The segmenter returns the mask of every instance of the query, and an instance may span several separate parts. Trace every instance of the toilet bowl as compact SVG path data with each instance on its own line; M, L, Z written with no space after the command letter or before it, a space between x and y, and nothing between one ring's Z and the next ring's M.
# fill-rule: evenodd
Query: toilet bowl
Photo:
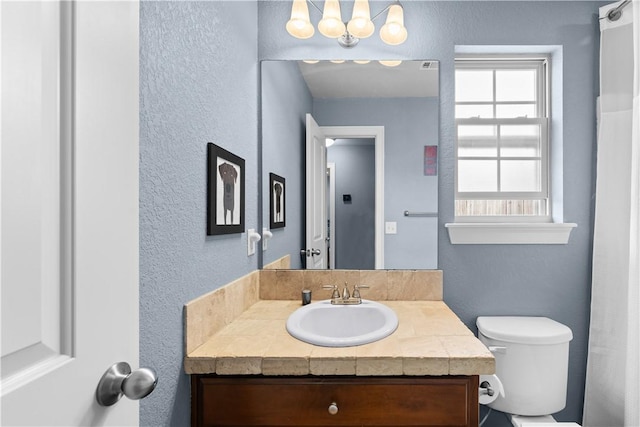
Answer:
M564 409L566 402L569 343L572 338L572 332L567 326L545 317L507 316L485 316L477 318L478 337L489 349L495 357L496 369L496 376L502 384L504 392L500 394L486 406L508 414L514 427L542 427L546 425L561 426L578 426L574 423L559 423L550 415Z

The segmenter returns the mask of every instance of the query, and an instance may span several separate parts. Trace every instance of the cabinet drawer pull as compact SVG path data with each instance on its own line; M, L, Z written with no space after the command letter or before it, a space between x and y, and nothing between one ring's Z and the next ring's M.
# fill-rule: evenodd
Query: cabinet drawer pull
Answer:
M328 410L329 414L334 415L338 413L338 407L336 402L333 402L329 405Z

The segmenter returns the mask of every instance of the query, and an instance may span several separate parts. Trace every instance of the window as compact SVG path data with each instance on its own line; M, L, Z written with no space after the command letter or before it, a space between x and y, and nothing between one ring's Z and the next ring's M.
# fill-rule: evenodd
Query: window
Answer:
M467 58L457 59L455 68L456 172L455 217L460 222L551 222L549 197L548 84L547 58L523 59L512 57L487 59Z

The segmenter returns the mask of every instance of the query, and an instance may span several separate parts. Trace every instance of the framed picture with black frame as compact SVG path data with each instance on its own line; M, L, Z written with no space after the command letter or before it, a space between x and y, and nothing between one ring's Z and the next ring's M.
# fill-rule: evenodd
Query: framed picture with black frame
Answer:
M241 233L245 231L245 160L212 143L207 143L207 160L208 164L207 183L207 235L216 235L236 233Z
M273 173L269 173L269 183L270 193L269 202L270 210L270 229L285 227L286 211L286 191L285 180L284 178Z

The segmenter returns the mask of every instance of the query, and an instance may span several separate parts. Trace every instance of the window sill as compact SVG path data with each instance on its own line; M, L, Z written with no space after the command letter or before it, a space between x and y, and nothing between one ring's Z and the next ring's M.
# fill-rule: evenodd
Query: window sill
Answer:
M573 228L577 227L576 223L448 223L444 225L448 231L451 244L567 244L569 239L570 234Z

